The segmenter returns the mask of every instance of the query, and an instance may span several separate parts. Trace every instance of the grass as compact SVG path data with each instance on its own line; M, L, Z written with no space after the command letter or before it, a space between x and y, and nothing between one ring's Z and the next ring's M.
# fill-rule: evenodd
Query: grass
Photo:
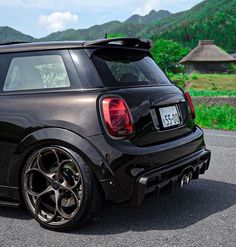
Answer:
M231 91L236 91L236 74L193 74L188 76L190 77L186 80L189 84L189 89L194 90L209 90L226 92Z
M191 96L212 97L225 96L232 97L236 97L236 74L193 74L189 75L185 74L173 74L169 73L170 78L178 84L181 87L190 92ZM206 128L218 129L231 130L236 130L236 107L230 105L224 104L220 105L210 106L206 104L200 105L195 105L196 115L196 123L200 126Z
M225 96L232 97L232 96L236 97L236 90L200 90L190 89L188 90L191 96L195 96L210 97Z
M218 105L214 106L202 105L197 105L196 107L195 105L196 117L196 123L200 126L206 128L220 129L229 130L235 130L236 132L236 108L232 106L228 105Z
M190 75L189 75L182 73L178 74L168 73L168 75L171 79L177 83L177 85L184 89L189 91L192 96L200 96L204 97L221 96L236 96L236 74L198 74L194 73Z

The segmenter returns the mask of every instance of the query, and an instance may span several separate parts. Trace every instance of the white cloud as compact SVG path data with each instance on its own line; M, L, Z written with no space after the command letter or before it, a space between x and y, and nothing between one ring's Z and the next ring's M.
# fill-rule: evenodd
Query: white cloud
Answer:
M46 29L53 32L58 31L64 30L67 26L67 25L77 23L78 21L78 16L75 14L70 13L72 12L54 12L49 15L41 15L38 20L38 24L40 28Z
M176 12L183 10L185 10L202 1L200 0L165 0L167 1L159 0L144 0L139 6L138 4L139 7L135 9L134 14L144 15L148 14L151 10L159 10L161 9L168 10L175 13Z
M145 3L140 7L135 9L134 13L136 14L143 15L141 16L148 14L152 9L156 10L160 9L162 5L161 4L161 0L147 0L149 1L145 1Z

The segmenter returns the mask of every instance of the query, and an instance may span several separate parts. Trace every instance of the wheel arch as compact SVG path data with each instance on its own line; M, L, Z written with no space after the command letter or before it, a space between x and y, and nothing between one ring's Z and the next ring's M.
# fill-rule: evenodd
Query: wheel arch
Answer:
M97 179L99 181L108 177L112 177L113 175L105 159L99 152L89 141L77 134L68 130L60 128L44 128L39 130L38 130L31 133L22 140L15 151L14 155L9 166L8 173L8 184L11 186L20 188L22 171L25 163L32 153L41 147L44 147L48 145L54 145L63 147L68 148L77 153L84 159L86 164L91 168Z

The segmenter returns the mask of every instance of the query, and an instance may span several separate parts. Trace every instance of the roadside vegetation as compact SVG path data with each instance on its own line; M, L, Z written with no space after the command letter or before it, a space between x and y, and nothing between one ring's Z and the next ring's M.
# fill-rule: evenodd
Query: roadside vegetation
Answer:
M236 108L232 106L228 105L218 105L214 106L202 105L197 105L196 107L195 105L196 117L196 123L200 126L204 128L220 129L229 130L235 130L236 132Z
M199 97L236 97L236 74L194 74L190 75L182 74L175 74L169 73L169 75L173 81L175 81L177 85L181 87L185 90L189 91L192 97L198 96ZM225 104L222 104L211 106L204 104L200 105L195 105L196 115L196 122L200 127L207 128L217 129L232 130L236 131L236 108L233 106Z
M236 97L236 90L199 90L189 89L189 92L191 96L196 97L194 96L203 97Z

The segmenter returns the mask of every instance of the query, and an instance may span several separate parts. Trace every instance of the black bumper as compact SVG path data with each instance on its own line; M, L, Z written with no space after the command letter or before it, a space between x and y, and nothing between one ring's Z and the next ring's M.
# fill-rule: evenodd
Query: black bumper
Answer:
M154 194L159 195L161 189L166 188L171 191L174 187L180 186L180 182L183 175L188 172L191 171L193 175L192 179L197 179L199 176L199 174L204 174L209 167L210 158L211 156L211 152L204 148L184 158L183 158L165 165L156 169L147 172L143 174L137 179L133 196L130 204L140 206L146 195Z

